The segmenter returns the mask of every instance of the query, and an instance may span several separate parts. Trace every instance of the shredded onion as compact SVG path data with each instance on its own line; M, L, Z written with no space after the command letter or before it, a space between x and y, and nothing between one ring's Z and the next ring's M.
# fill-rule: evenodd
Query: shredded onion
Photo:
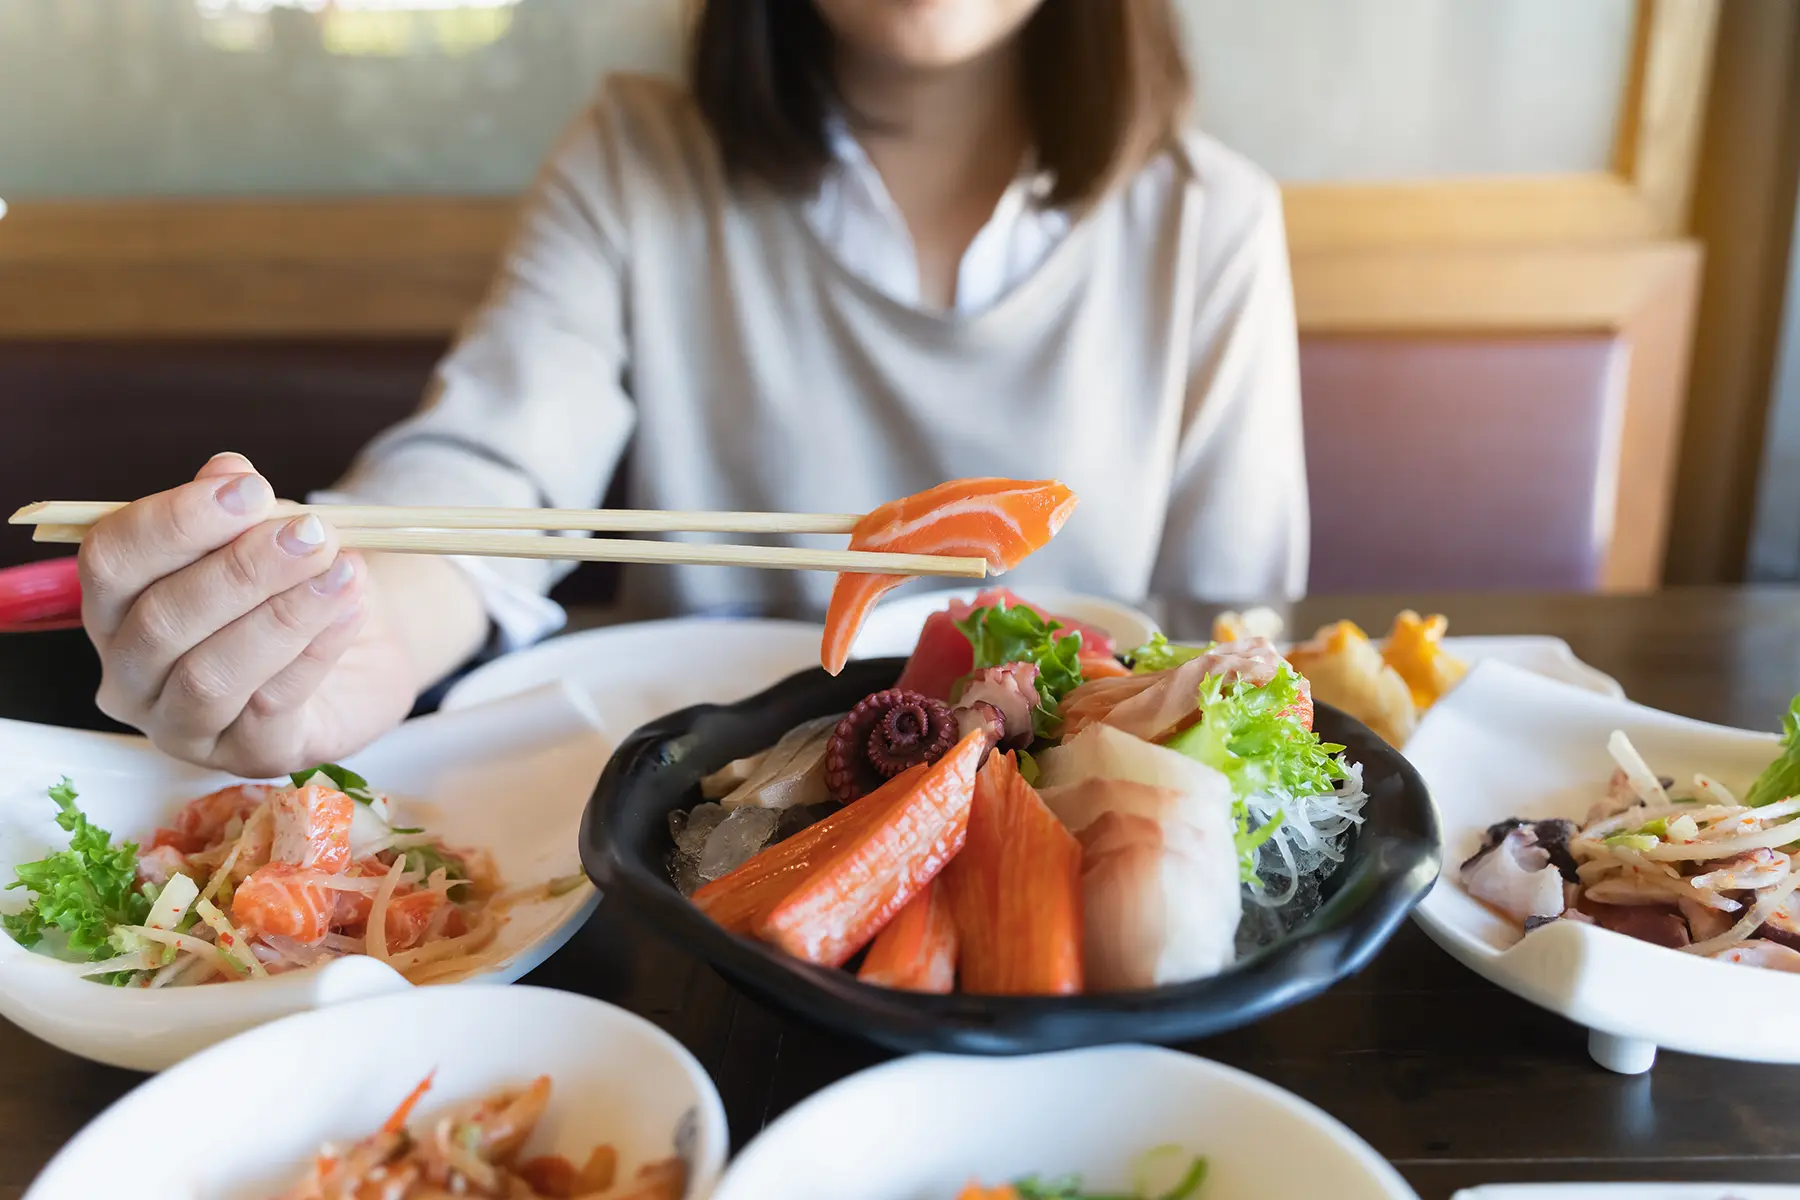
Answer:
M1731 947L1753 935L1773 912L1777 910L1800 885L1800 873L1791 873L1785 879L1759 893L1757 902L1746 915L1724 933L1703 941L1680 948L1685 952L1700 955L1711 955Z
M263 801L243 823L240 833L231 844L228 854L211 875L206 887L200 894L200 900L211 901L228 880L240 856L251 844L251 840L265 820L270 818L272 811L270 801Z
M368 955L382 962L391 962L387 946L386 919L391 902L405 868L405 858L397 858L381 881L379 889L375 894L365 932L365 948Z

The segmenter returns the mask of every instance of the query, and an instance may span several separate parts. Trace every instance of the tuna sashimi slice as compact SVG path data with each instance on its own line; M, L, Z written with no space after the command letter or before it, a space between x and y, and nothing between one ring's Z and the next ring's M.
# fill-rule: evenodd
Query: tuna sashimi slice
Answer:
M1082 989L1082 847L1020 774L1013 756L993 754L978 776L965 845L938 881L948 894L958 933L960 988L969 993L1025 995L1078 994Z
M829 859L822 862L761 921L757 934L795 957L820 965L838 967L855 954L934 878L964 844L977 767L990 746L984 730L970 733L935 763L905 792L891 799Z
M1027 482L987 478L952 481L879 507L861 519L853 530L849 548L859 550L975 557L985 558L990 572L997 574L1011 569L1051 540L1077 505L1074 493L1058 481ZM828 609L821 658L826 670L835 676L844 666L858 631L881 596L906 580L906 576L845 574L838 577Z
M1082 663L1085 677L1092 678L1112 667L1123 673L1113 656L1115 648L1110 635L1098 628L1048 611L1025 600L1004 587L978 593L973 602L951 601L946 609L928 616L915 647L896 686L948 702L954 684L973 669L973 647L955 624L977 608L1022 607L1063 626L1057 637L1076 632L1082 633Z
M1231 963L1242 906L1230 785L1224 776L1193 759L1099 723L1039 759L1043 801L1080 842L1082 850L1083 963L1086 988L1091 991L1147 988L1213 975Z
M958 937L940 874L921 891L876 935L858 972L859 981L893 989L942 994L951 992L955 984Z

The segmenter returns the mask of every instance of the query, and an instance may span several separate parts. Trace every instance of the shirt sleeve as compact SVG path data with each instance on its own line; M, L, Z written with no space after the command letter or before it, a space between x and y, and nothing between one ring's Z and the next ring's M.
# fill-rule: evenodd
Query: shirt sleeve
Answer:
M1153 582L1153 591L1229 603L1294 600L1306 592L1310 530L1294 301L1279 192L1271 181L1256 190L1256 203L1212 271L1201 278L1190 374L1175 457L1168 513Z
M437 371L420 411L374 439L329 496L334 501L380 504L522 507L593 507L599 503L633 430L636 416L624 383L628 364L623 291L626 268L607 168L606 140L599 109L590 109L573 123L540 171L490 291ZM481 559L463 563L507 641L528 641L558 627L562 612L542 597L573 565L525 559Z

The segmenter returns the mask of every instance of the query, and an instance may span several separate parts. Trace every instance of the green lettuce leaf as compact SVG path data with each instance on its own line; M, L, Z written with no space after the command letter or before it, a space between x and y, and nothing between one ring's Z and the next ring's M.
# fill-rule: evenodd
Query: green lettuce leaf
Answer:
M1144 674L1175 668L1205 653L1212 648L1212 643L1202 646L1173 645L1160 633L1153 636L1149 642L1128 653L1125 657L1134 674Z
M24 947L36 946L49 928L62 931L69 953L96 962L115 955L112 937L115 926L142 923L148 915L152 899L137 885L137 847L133 842L115 846L108 831L94 826L76 806L77 793L67 777L47 791L59 809L57 824L71 835L68 849L16 868L17 877L7 888L26 888L35 895L25 909L0 919L7 933Z
M1084 680L1079 659L1083 638L1078 630L1056 637L1063 626L1054 620L1046 621L1029 608L1001 606L976 608L955 625L969 641L974 652L973 670L1018 662L1029 662L1038 668L1037 688L1042 702L1034 714L1034 728L1039 737L1053 736L1058 723L1057 709L1064 697Z
M289 777L295 788L303 787L314 774L322 774L329 780L333 787L359 803L367 805L372 804L376 797L366 780L359 775L337 764L322 764L293 774Z
M1222 675L1207 676L1199 688L1200 721L1168 741L1167 746L1223 773L1236 794L1237 840L1241 873L1247 882L1254 881L1255 851L1279 829L1281 814L1253 832L1246 798L1255 795L1306 796L1331 790L1346 773L1335 757L1345 747L1321 741L1292 710L1301 700L1302 679L1289 664L1283 663L1269 684L1258 687L1239 682L1227 683Z
M461 858L437 846L429 845L409 848L403 852L407 870L417 871L428 877L439 868L445 869L447 881L467 881L467 866Z
M1800 696L1796 696L1790 703L1789 711L1783 716L1782 753L1754 782L1745 797L1745 804L1755 807L1765 806L1800 794Z

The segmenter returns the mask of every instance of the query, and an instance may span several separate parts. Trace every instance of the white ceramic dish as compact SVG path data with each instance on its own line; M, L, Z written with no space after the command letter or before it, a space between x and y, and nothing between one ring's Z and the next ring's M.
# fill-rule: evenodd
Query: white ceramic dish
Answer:
M983 589L1007 586L1003 577L984 588L957 588L904 593L881 603L870 616L852 647L852 658L911 655L927 617L946 608L952 600L971 602ZM1126 651L1146 643L1160 628L1147 614L1115 601L1055 588L1033 588L1019 593L1024 599L1043 609L1100 628L1112 636L1118 650Z
M582 813L612 747L578 696L554 685L493 705L412 721L346 762L380 789L404 798L398 816L456 843L489 848L507 884L513 887L580 873L576 840ZM258 980L153 991L115 988L71 975L69 966L0 936L0 1014L42 1039L83 1057L136 1070L159 1070L234 1033L291 1013L412 985L383 963L361 957L341 959L320 969ZM170 760L138 738L0 721L0 880L11 881L15 865L68 845L44 789L65 774L73 779L82 811L120 840L142 839L186 801L229 782L231 778ZM585 883L562 897L515 909L494 944L492 962L471 979L510 983L543 961L574 933L598 899ZM12 912L26 903L25 892L0 891L0 907Z
M1451 1200L1800 1200L1800 1186L1673 1183L1575 1183L1561 1184L1490 1185L1456 1192Z
M585 696L615 742L654 718L698 703L738 701L819 662L821 627L801 622L715 618L680 618L604 627L553 639L494 661L470 673L445 695L440 709L452 712L563 680Z
M201 1200L266 1200L300 1177L322 1143L357 1139L375 1130L422 1078L437 1072L418 1116L547 1074L553 1079L551 1106L526 1154L560 1153L580 1164L595 1145L610 1142L619 1152L619 1179L629 1180L641 1164L679 1153L690 1166L689 1200L707 1197L728 1151L728 1136L720 1099L702 1068L680 1045L645 1020L594 999L546 989L462 987L420 989L299 1015L228 1040L139 1086L98 1116L56 1156L26 1193L27 1200L85 1200L117 1194Z
M1625 691L1616 680L1577 658L1566 642L1559 638L1547 636L1452 636L1444 638L1445 650L1473 667L1480 662L1497 660L1548 678L1601 695L1623 699Z
M1415 1194L1385 1161L1341 1123L1295 1096L1245 1073L1176 1051L1136 1046L1115 1046L1017 1058L915 1056L861 1072L812 1096L777 1120L743 1150L721 1183L714 1200L842 1200L949 1200L973 1179L990 1187L1033 1174L1049 1179L1075 1173L1094 1190L1127 1189L1143 1152L1168 1143L1209 1159L1203 1200L1416 1200Z
M1439 809L1445 841L1445 872L1414 915L1426 932L1451 954L1492 982L1590 1029L1590 1050L1601 1065L1629 1074L1649 1069L1658 1046L1722 1058L1800 1063L1800 1029L1789 1016L1800 1003L1800 976L1702 959L1579 922L1556 921L1528 935L1469 896L1458 881L1457 866L1477 849L1484 827L1511 816L1583 818L1614 769L1605 744L1612 730L1623 729L1656 771L1682 780L1701 770L1740 793L1777 753L1776 736L1704 724L1549 680L1500 662L1483 663L1427 714L1406 749ZM1729 1020L1695 1020L1695 1013L1731 1013Z

